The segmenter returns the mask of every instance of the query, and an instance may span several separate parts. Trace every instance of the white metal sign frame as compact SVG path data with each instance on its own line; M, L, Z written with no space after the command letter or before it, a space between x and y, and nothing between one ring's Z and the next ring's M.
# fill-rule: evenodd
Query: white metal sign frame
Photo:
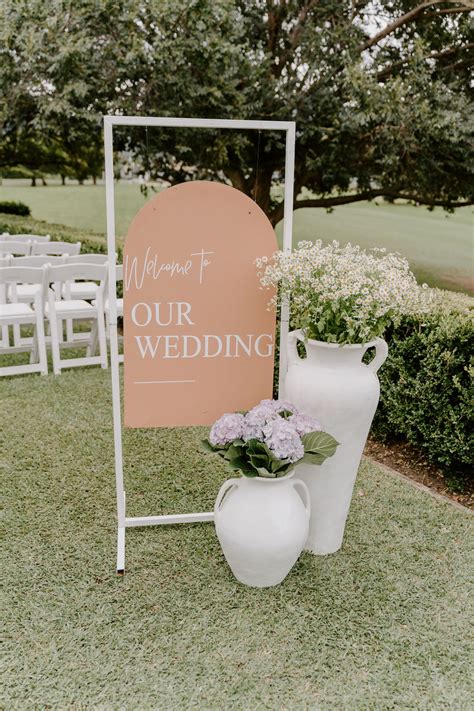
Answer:
M283 251L291 251L294 189L295 131L296 127L295 122L279 121L235 120L128 116L109 116L104 116L104 132L108 266L108 287L113 415L118 529L117 544L117 573L123 573L125 569L125 530L129 527L213 521L213 512L207 512L137 517L127 517L123 475L122 425L119 368L116 299L116 256L114 182L113 159L113 126L127 126L230 129L239 130L284 131L286 136L283 236ZM281 309L279 374L280 372L279 390L281 394L283 378L287 368L287 341L289 314L288 304L284 304Z

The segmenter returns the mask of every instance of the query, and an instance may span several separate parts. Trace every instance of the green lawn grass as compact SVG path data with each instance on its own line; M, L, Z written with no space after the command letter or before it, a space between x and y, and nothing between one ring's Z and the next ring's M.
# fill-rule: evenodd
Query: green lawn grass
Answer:
M368 249L375 246L384 247L390 251L397 251L406 256L419 281L443 288L472 291L474 287L474 250L472 213L470 208L459 209L451 215L438 208L431 212L423 207L417 207L407 204L391 204L378 200L370 203L362 202L337 208L332 214L320 209L301 209L294 213L294 241L321 239L325 241L335 239L343 243L351 242Z
M4 180L0 188L0 200L18 200L28 205L34 218L106 234L105 188L103 184L94 185L88 182L81 186L76 183L63 186L57 181L50 179L47 186L31 187L27 180ZM125 236L132 217L147 202L141 193L138 185L120 181L115 187L116 213L116 227L118 235Z
M115 575L115 500L109 371L93 368L64 371L60 377L25 376L1 380L2 424L0 431L0 456L6 505L4 518L3 577L6 598L3 708L204 709L208 710L253 709L469 709L473 698L469 674L472 651L466 632L471 614L468 593L470 516L367 463L362 465L350 514L344 546L335 556L315 557L305 552L282 586L264 590L249 589L236 582L224 561L212 524L136 529L127 532L127 574L122 578ZM124 443L127 499L130 515L210 510L221 482L229 476L220 460L206 457L199 449L200 428L125 431Z
M462 208L450 216L439 207L432 212L423 207L416 208L406 204L391 205L380 200L370 203L357 203L336 208L331 215L320 209L304 209L295 211L294 244L303 239L313 240L319 237L325 240L337 239L342 243L351 242L366 247L378 246L401 252L407 258L420 281L426 281L429 285L458 290L473 290L473 226L471 208ZM0 190L0 200L19 200L29 205L35 218L97 232L105 233L105 186L91 184L62 186L52 180L48 186L29 187L28 181L4 180ZM146 201L137 185L122 181L116 184L116 213L117 235L125 235L132 217ZM276 230L281 240L281 223Z

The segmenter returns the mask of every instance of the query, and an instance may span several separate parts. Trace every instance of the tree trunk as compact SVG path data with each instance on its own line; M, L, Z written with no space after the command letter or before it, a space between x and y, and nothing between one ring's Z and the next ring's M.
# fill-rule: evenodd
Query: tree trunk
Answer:
M243 192L248 195L249 193L249 187L242 172L238 169L235 169L231 167L226 167L224 171L225 175L231 182L233 187Z
M230 168L226 168L224 172L226 176L231 182L233 187L243 192L255 201L261 208L269 218L273 225L271 218L270 205L271 200L270 196L271 184L271 180L273 173L273 168L269 168L261 167L255 175L246 180L240 170Z
M254 183L252 189L252 197L270 219L271 209L270 210L271 198L270 194L271 186L271 181L273 173L273 168L269 167L267 168L263 167L255 174Z
M61 183L64 187L66 184L66 176L61 174Z
M97 176L95 175L92 176L93 183L94 187L97 183Z
M42 184L43 186L47 186L47 183L44 177L41 177Z
M31 178L31 187L36 187L36 178L37 177L33 176Z

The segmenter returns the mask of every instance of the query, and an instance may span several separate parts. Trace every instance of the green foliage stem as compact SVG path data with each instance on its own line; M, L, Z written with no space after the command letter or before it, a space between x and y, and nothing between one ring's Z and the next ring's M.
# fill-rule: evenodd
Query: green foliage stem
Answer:
M327 458L334 455L339 443L329 434L322 432L314 432L303 436L302 439L305 449L304 457L298 462L294 463L287 459L281 460L276 457L264 442L257 439L252 439L245 441L238 439L226 445L211 445L208 439L202 441L202 448L207 453L214 453L223 458L229 468L233 471L248 477L281 478L287 474L299 463L305 462L319 465Z

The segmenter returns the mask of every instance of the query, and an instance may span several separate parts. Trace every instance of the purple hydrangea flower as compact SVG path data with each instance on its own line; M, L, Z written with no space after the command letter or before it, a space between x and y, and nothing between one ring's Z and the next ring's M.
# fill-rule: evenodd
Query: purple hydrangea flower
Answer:
M274 409L267 403L273 402L270 400L262 401L262 402L247 412L244 418L243 431L243 438L246 442L251 439L263 439L263 429L266 424L278 416Z
M263 429L264 441L275 456L279 459L288 459L292 462L296 462L304 456L304 446L294 426L287 420L278 417L267 424Z
M321 426L318 420L311 416L304 413L298 413L290 416L288 420L295 428L298 434L301 436L308 433L316 431L321 431Z
M241 414L225 414L215 422L210 431L209 437L209 441L213 446L222 445L226 445L234 440L242 437L243 432L244 416Z
M298 409L293 404L288 401L283 399L279 399L275 400L266 399L261 401L260 405L264 405L270 407L278 414L286 410L291 412L295 414L298 413Z

